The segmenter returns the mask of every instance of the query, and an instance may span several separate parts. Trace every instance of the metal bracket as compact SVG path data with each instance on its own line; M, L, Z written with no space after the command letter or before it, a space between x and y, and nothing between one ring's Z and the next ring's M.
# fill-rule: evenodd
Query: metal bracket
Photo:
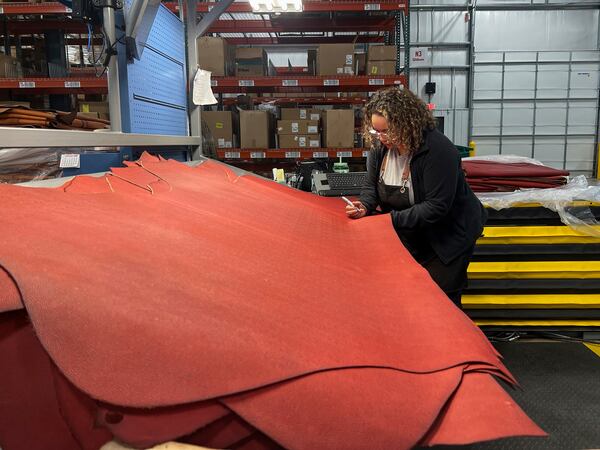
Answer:
M234 0L221 0L217 3L216 3L208 13L204 15L200 23L196 26L195 33L196 38L200 37L207 31L214 21L218 19L222 13L224 13Z
M153 24L160 5L160 0L133 0L125 12L125 26L126 30L125 41L128 61L134 58L139 60L145 47L145 44Z

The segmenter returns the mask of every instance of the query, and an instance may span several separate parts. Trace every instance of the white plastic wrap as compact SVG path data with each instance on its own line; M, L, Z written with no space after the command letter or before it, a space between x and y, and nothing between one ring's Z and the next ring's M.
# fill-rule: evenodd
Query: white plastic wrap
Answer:
M464 157L461 161L490 161L509 164L514 163L528 163L538 165L544 165L541 161L531 158L522 156L514 155L484 155L482 156Z
M477 197L487 206L497 210L508 208L517 204L528 203L538 203L547 208L558 213L562 222L579 232L583 234L600 237L600 224L595 218L589 207L573 206L574 201L600 202L600 185L591 185L584 175L580 175L571 179L568 184L557 188L539 189L524 189L509 193L477 193Z

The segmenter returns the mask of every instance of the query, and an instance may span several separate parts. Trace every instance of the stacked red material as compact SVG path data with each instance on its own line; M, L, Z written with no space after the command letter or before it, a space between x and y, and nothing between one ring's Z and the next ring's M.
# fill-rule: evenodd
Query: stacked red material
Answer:
M80 177L59 189L36 189L1 185L0 248L0 284L8 288L0 300L0 398L0 442L5 450L57 448L93 448L113 438L140 448L174 439L216 448L257 449L279 448L302 449L405 449L416 445L461 444L516 435L544 436L491 376L514 382L497 353L474 324L454 306L401 245L386 214L351 222L338 199L321 198L253 177L238 177L226 167L209 161L195 168L146 156L136 163L100 178Z
M513 163L507 163L484 160L463 160L462 165L467 181L474 192L511 192L523 188L552 188L566 184L569 173L568 171L551 168L546 166L523 162Z
M44 111L33 110L22 106L16 107L0 105L0 126L23 127L48 128L52 128L88 131L92 131L98 129L108 129L111 122L81 113L70 113L50 110Z

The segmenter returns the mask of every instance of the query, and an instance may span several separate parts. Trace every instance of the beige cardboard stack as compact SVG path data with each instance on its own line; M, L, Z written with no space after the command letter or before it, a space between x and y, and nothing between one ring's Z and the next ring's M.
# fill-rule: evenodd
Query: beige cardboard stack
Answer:
M324 111L323 119L324 137L324 146L328 148L350 148L354 147L354 111L350 109L345 109L343 110L330 110Z
M282 119L277 122L277 131L279 148L317 148L321 147L321 137L319 133L321 112L318 110L284 108L280 111Z
M236 76L240 77L247 76L264 76L267 72L267 61L266 54L262 48L252 47L242 47L236 48L235 55L235 60Z
M109 105L107 101L79 101L79 112L85 113L90 115L90 117L94 117L105 120L110 120L109 111Z
M232 115L231 111L205 111L201 113L201 120L205 122L210 130L215 148L233 148L233 138Z
M373 45L369 47L368 54L367 75L394 75L396 67L397 50L395 46L377 45Z
M242 110L240 113L240 145L242 149L265 149L269 148L270 140L270 114L265 111L250 111Z
M317 68L317 72L319 76L336 75L354 75L354 44L321 44L318 49Z
M198 59L198 64L200 68L209 71L216 76L223 76L230 75L232 62L231 49L223 38L204 36L197 39L196 43Z

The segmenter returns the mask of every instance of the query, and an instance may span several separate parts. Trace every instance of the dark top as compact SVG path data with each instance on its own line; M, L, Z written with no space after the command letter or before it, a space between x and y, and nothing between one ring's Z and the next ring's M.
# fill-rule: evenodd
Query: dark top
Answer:
M383 206L382 212L391 212L392 223L399 235L405 230L420 230L442 262L447 264L468 250L481 234L487 215L484 208L466 182L461 166L460 157L457 149L447 137L437 130L425 130L423 144L412 156L410 168L415 205L402 210L388 210ZM380 143L372 148L367 157L367 179L359 198L367 210L367 214L371 214L382 204L377 188L382 161L388 149Z

